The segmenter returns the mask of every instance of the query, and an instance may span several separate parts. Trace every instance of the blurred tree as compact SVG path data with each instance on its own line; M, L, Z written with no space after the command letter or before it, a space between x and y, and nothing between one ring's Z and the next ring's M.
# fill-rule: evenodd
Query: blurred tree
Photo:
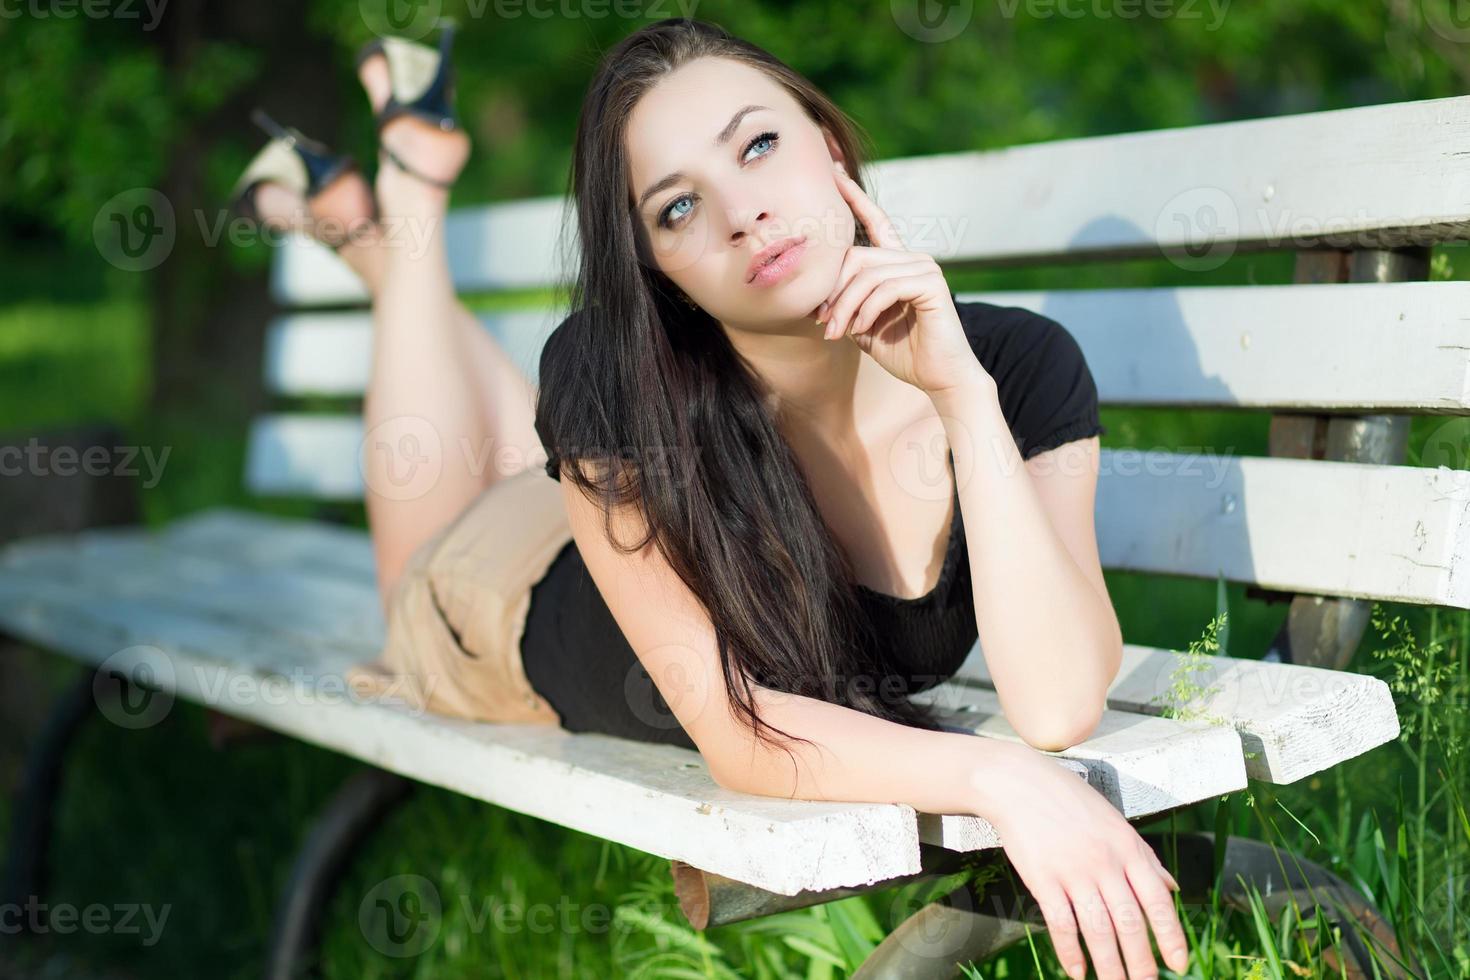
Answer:
M1223 0L1009 0L973 4L964 30L951 40L927 44L899 28L894 3L807 2L611 3L594 0L419 0L403 10L446 13L459 19L460 108L477 150L457 192L456 203L563 193L579 101L601 51L655 16L691 12L764 46L824 87L871 136L877 157L905 156L1459 94L1470 84L1470 36L1433 3L1410 0L1282 0L1248 7ZM174 208L178 236L168 259L147 273L155 321L155 406L188 405L222 397L241 413L253 408L261 331L268 311L264 274L268 249L235 247L220 235L226 191L263 138L245 122L253 105L363 158L373 153L371 120L352 73L352 54L393 0L261 0L249 3L166 2L154 24L150 7L130 2L134 18L57 15L65 0L25 0L0 17L0 236L0 243L68 247L79 270L102 264L92 242L93 224L105 203L129 188L156 188Z

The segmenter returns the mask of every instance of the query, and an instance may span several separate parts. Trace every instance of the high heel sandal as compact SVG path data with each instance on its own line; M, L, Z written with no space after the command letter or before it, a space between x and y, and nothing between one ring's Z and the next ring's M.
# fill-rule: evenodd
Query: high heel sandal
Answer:
M456 24L445 17L440 22L441 29L437 49L396 37L378 38L362 46L357 55L355 64L358 70L370 58L380 53L386 58L390 82L390 96L375 118L379 135L390 121L409 114L445 132L460 128L454 108L455 73L450 55ZM381 149L385 157L402 171L436 187L449 189L454 183L433 177L408 164L385 144Z
M310 201L357 167L351 155L333 153L325 144L307 137L296 129L279 125L260 108L252 112L252 120L272 138L249 163L232 190L231 207L239 215L255 222L261 221L255 202L255 194L262 183L276 182ZM351 238L349 233L338 239L320 239L333 248L338 248Z

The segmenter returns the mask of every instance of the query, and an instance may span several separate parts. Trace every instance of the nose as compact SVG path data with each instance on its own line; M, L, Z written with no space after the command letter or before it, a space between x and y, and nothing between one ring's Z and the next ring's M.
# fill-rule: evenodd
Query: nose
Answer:
M769 220L770 212L766 210L751 210L743 213L734 209L730 213L730 233L729 240L731 245L739 245L745 236L752 234L759 238L759 229Z

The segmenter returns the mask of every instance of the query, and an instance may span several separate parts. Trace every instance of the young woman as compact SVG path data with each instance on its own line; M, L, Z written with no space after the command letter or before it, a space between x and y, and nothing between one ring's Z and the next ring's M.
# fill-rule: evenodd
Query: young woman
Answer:
M546 341L534 387L454 296L442 231L449 189L469 149L448 105L447 31L439 52L391 40L365 50L358 71L380 122L382 160L373 189L353 167L308 157L325 149L287 133L309 166L294 179L247 173L245 198L263 222L307 229L335 245L372 294L375 347L365 410L365 496L391 635L383 656L365 675L417 677L431 709L492 721L539 722L697 748L720 785L756 794L909 804L926 813L978 813L997 827L1012 864L1041 906L1060 960L1071 976L1084 976L1083 938L1101 977L1156 976L1150 929L1170 967L1183 971L1188 955L1169 891L1177 886L1144 840L1102 796L1043 754L1084 740L1096 725L1121 655L1121 635L1103 582L1092 523L1100 427L1096 389L1076 341L1057 322L1019 308L957 302L932 257L908 247L857 180L861 160L853 126L819 90L771 55L705 22L672 18L638 30L605 54L583 104L571 175L580 250L569 315ZM946 728L915 695L954 674L978 636L1006 716L1024 741L1010 743ZM406 447L426 476L411 490L390 470L404 460L375 450ZM520 466L484 465L507 446Z

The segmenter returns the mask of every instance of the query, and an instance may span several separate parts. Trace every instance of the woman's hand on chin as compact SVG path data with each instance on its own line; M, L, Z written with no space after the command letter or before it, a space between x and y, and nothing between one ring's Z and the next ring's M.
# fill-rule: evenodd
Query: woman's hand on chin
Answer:
M832 340L848 337L890 373L932 395L991 381L976 357L963 330L948 284L936 260L926 253L907 249L887 216L840 166L834 166L834 179L874 246L849 246L832 290L816 316L825 327L824 338Z

